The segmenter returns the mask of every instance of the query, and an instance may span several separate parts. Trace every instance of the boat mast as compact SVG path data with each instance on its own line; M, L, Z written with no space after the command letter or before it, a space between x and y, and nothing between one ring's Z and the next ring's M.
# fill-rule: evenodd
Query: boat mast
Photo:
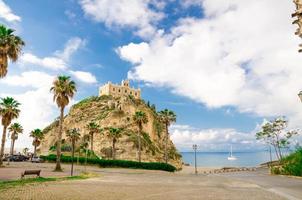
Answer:
M232 144L231 147L231 157L233 157L232 154Z

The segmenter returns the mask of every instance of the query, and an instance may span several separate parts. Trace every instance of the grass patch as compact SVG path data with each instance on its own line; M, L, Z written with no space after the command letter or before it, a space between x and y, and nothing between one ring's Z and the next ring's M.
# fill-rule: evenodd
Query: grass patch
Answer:
M79 180L91 178L96 176L95 174L85 173L82 174L77 176L60 177L58 178L53 177L43 178L45 177L32 178L28 178L17 180L4 181L0 181L0 191L11 188L16 187L22 186L30 184L37 184L47 182L61 181L70 180Z

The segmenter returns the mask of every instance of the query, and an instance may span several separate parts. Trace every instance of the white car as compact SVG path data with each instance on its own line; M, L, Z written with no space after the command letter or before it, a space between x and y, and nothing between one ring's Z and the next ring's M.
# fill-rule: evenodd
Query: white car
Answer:
M39 163L43 162L43 159L39 158L41 157L35 156L33 158L32 156L31 162L34 163Z

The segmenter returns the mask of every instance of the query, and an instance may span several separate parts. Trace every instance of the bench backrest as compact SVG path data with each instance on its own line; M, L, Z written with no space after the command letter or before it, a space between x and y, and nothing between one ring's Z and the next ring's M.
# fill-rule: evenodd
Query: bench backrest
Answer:
M40 174L41 170L25 170L23 174L25 175L34 174Z

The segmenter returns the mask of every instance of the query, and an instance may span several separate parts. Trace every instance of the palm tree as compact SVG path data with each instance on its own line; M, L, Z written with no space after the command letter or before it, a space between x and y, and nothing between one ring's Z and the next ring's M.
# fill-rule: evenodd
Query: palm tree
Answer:
M70 100L74 95L76 91L76 85L74 81L70 80L70 76L58 76L53 83L53 85L50 90L54 95L54 100L57 104L57 105L60 109L60 117L59 128L56 145L57 155L55 171L62 171L61 164L60 165L61 151L61 145L63 126L64 114L64 110L67 105L68 105Z
M23 132L23 128L19 123L15 123L13 124L8 128L10 133L11 133L11 146L10 155L13 155L14 149L15 140L19 139L18 138L18 134L24 133Z
M123 129L122 128L118 128L110 127L108 129L107 135L112 141L112 159L115 160L116 153L115 152L115 145L118 140L118 139L122 137L122 133Z
M36 149L40 144L42 139L43 141L44 137L44 133L39 129L34 129L32 132L31 130L30 137L33 137L33 143L32 143L34 147L34 156L36 156Z
M66 134L66 135L71 142L72 144L72 161L71 172L71 176L73 176L73 162L74 158L75 144L80 138L81 134L80 136L79 129L73 128L75 129L68 130Z
M20 103L19 103L14 99L10 97L5 97L7 98L1 98L0 105L0 115L2 118L1 123L2 121L3 129L2 140L1 144L0 159L0 166L2 166L3 162L4 149L5 147L6 133L7 129L11 123L12 120L18 118L18 117L20 113L19 107Z
M137 111L133 116L133 119L136 124L137 125L139 130L138 135L138 159L140 163L141 161L141 139L143 127L143 124L146 124L148 122L148 118L145 112L141 111Z
M2 78L6 76L8 69L7 71L8 65L8 59L9 59L15 63L18 59L21 52L22 48L25 44L23 40L19 37L13 34L14 30L7 28L3 25L0 25L0 78Z
M162 123L164 123L166 132L165 143L165 161L167 164L168 160L168 157L167 146L169 134L168 127L172 124L170 123L176 122L176 115L173 111L166 109L164 110L163 110L159 112L158 113L159 118Z
M88 145L89 137L86 135L85 135L81 138L81 142L79 150L79 155L81 151L84 151L85 153L85 171L86 173L87 158L87 151L88 147L89 143Z
M93 146L94 134L100 133L101 131L100 126L94 122L89 122L91 123L87 124L87 128L89 132L88 135L89 133L90 140L90 144L91 152L93 152Z

